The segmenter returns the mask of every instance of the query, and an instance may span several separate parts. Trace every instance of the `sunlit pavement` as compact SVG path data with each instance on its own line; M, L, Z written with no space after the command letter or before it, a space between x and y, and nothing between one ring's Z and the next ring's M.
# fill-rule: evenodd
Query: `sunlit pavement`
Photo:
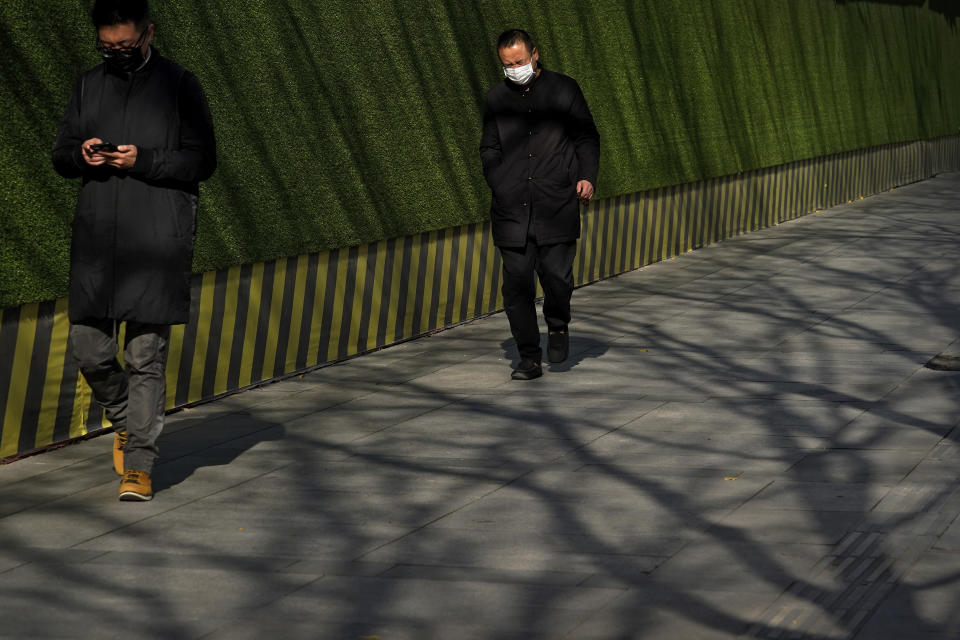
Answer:
M0 466L0 638L371 638L394 639L627 638L686 640L734 638L960 639L960 376L923 367L934 355L960 353L960 174L953 173L728 241L575 291L570 360L531 382L509 380L512 351L503 314L171 415L161 443L163 462L155 474L156 499L148 503L120 503L110 460L111 435Z

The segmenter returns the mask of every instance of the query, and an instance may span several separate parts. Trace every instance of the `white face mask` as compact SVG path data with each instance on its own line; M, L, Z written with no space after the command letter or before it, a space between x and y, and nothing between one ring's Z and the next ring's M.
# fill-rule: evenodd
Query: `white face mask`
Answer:
M515 83L521 85L526 85L532 80L535 75L534 63L532 60L530 64L512 68L504 67L504 74L506 78Z

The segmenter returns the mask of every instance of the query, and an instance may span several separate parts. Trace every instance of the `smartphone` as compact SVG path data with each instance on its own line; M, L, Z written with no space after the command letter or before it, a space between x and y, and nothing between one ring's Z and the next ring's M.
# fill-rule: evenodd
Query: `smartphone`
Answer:
M101 143L94 144L89 148L95 153L103 151L110 152L117 152L118 150L117 146L111 143L107 142L103 142Z

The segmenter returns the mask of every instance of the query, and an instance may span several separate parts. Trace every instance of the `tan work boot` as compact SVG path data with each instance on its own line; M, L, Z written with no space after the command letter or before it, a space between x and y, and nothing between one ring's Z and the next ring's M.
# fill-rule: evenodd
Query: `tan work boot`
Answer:
M128 437L126 433L115 432L115 437L113 447L113 465L115 472L119 475L123 475L124 469L124 448L128 440Z
M119 500L124 501L147 501L151 500L153 496L151 479L149 474L145 472L133 470L128 470L124 473L120 487L119 494Z

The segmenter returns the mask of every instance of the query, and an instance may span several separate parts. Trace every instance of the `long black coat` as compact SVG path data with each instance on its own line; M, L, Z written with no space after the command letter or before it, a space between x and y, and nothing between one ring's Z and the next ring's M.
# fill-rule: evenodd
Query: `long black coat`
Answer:
M70 98L53 151L53 166L65 178L82 178L82 188L73 222L69 300L70 321L103 318L161 324L186 323L189 314L191 271L199 181L209 178L216 166L214 130L208 104L197 77L153 50L145 68L132 74L112 72L102 65L85 73ZM128 171L86 165L81 154L81 142L94 137L119 145L130 144L138 146L136 165Z
M580 233L580 218L576 187L577 181L586 180L596 186L599 161L599 135L580 87L573 78L541 68L541 73L529 84L529 90L506 79L487 93L480 151L484 175L492 191L491 214L494 243L502 247L520 247L526 244L532 211L532 233L540 245L576 240Z

